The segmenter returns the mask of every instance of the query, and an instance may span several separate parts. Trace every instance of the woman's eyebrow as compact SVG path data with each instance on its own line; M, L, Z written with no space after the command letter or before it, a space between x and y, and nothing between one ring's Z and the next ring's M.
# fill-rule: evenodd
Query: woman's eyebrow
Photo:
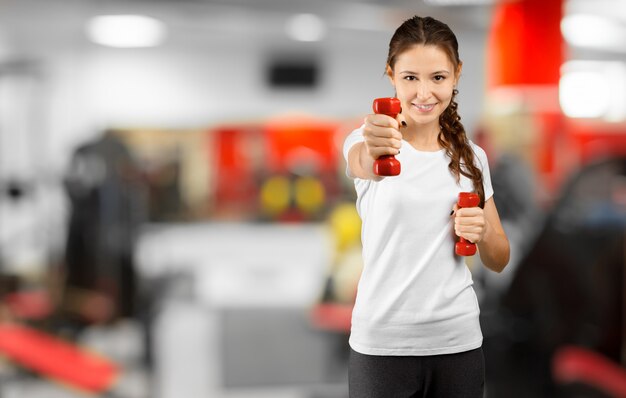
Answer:
M432 72L431 75L444 74L450 75L449 74L451 73L447 70L437 70L439 71ZM413 71L407 70L399 72L399 74L409 74L418 75L419 73Z

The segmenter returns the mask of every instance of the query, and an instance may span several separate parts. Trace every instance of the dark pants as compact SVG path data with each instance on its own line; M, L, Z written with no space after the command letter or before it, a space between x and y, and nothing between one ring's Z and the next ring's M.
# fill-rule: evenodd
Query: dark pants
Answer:
M351 349L349 363L349 394L350 398L482 398L484 389L484 359L481 347L470 351L453 354L426 356L380 356L364 355Z

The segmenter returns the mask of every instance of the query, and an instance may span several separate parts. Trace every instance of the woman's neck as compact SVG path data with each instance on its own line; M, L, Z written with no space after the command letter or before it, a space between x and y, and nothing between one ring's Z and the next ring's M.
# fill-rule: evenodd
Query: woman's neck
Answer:
M402 132L404 140L410 143L416 149L424 151L436 151L442 149L439 143L438 138L440 131L438 125L436 128L432 127L428 127L408 129Z

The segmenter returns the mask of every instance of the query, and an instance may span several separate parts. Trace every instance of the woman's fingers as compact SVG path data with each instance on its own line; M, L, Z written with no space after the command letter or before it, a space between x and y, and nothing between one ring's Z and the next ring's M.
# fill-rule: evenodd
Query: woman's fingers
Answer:
M399 121L387 115L381 114L369 114L365 119L365 124L367 128L367 125L382 127L391 127L397 130L400 126Z
M483 211L479 208L460 208L456 207L454 224L455 234L468 240L475 243L481 240L485 230L485 220Z
M397 123L398 121L399 127L400 128L404 128L407 126L406 119L402 114L398 114L396 118Z
M367 145L366 143L367 152L368 150L369 155L376 159L381 156L386 155L395 155L399 154L400 151L394 147L386 146L379 146Z
M398 122L394 119L388 116L380 114L371 114L365 120L365 125L363 134L368 152L372 157L377 158L383 155L394 155L398 154L401 147L402 134L398 130Z
M391 140L393 142L400 142L402 138L402 134L395 129L390 127L383 127L369 128L365 127L363 134L365 138L379 138Z

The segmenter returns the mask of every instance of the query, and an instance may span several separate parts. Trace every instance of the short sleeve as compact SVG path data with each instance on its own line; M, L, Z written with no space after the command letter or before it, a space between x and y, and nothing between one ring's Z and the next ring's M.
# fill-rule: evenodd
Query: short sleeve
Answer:
M492 185L488 160L487 156L485 152L482 148L475 144L471 143L474 152L476 156L476 166L481 169L483 176L483 182L485 197L485 201L492 197L494 193Z
M351 148L357 143L364 141L363 132L363 125L361 127L353 131L345 138L343 148L343 155L346 162L346 175L351 178L354 178L354 176L350 174L349 170L348 159L348 154Z

